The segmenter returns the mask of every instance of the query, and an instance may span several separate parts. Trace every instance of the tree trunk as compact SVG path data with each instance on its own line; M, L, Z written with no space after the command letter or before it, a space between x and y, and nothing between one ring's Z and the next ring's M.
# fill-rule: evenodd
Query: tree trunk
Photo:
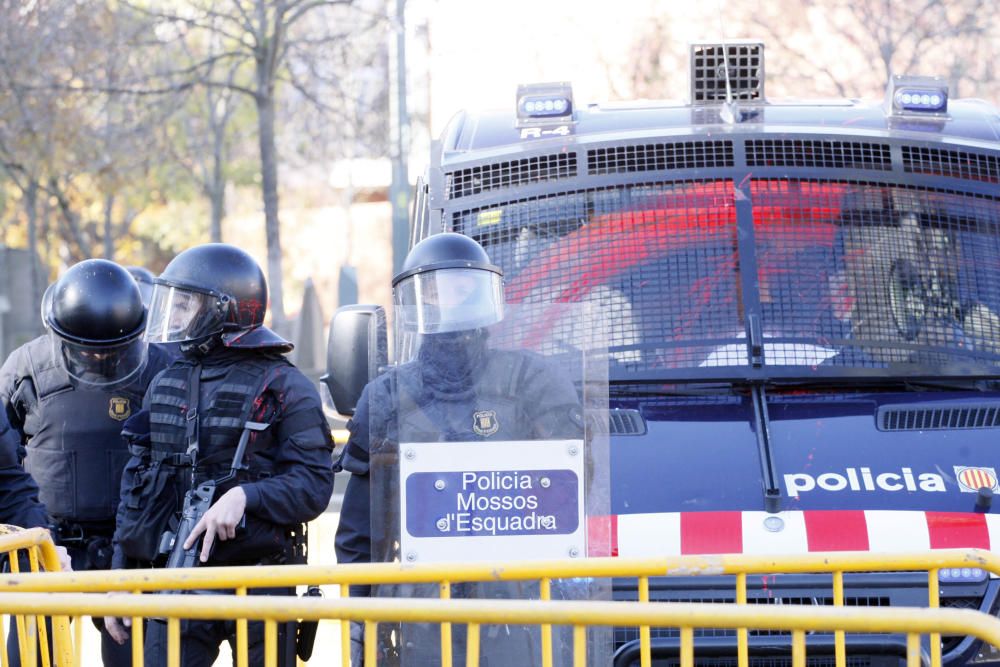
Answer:
M52 225L53 208L48 197L43 195L42 202L42 214L38 230L41 241L39 250L42 269L42 276L46 285L48 281L53 249L53 238L56 234L50 234L50 229Z
M222 222L225 216L225 199L224 184L220 185L213 185L210 190L211 219L210 222L210 240L214 243L222 243Z
M40 297L42 288L39 266L41 259L38 252L38 238L37 197L39 185L37 181L32 178L24 192L24 204L27 220L27 243L29 255L30 275L30 293L32 298Z
M210 236L212 242L217 243L222 242L222 223L225 217L225 195L226 183L224 171L224 153L225 141L224 134L225 124L220 128L214 126L213 149L213 159L211 179L209 186L209 194L211 207Z
M259 132L259 142L262 178L262 189L265 217L265 226L267 246L267 271L270 288L270 302L271 320L274 330L283 335L288 334L285 330L286 323L283 303L282 256L280 237L279 206L277 163L277 152L275 140L275 114L273 88L265 83L258 90L256 98ZM263 68L263 63L258 62L258 69Z
M78 261L87 258L91 257L91 249L89 241L85 238L80 224L79 217L71 208L66 196L62 191L56 179L49 177L49 192L54 196L65 229L67 245L71 242L76 245L76 253L70 248L70 256Z
M104 214L104 257L109 260L114 260L114 242L113 217L114 195L106 195L105 199Z

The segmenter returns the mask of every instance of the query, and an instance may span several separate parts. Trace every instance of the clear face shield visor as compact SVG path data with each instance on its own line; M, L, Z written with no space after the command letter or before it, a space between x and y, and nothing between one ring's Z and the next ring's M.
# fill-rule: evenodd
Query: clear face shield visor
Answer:
M397 324L404 333L433 334L478 329L499 322L503 317L503 304L502 279L500 275L488 270L468 268L445 268L412 275L399 282L394 289L394 300Z
M96 387L104 387L126 383L136 376L145 365L147 346L141 336L127 342L104 346L88 345L73 342L60 338L54 331L49 330L55 356L60 361L70 377L79 383Z
M149 308L149 320L145 333L145 340L152 343L170 343L196 340L222 331L223 317L219 298L210 294L167 285L155 284Z
M151 301L152 293L154 288L154 284L144 281L140 281L136 280L140 291L142 301L144 305L149 306Z

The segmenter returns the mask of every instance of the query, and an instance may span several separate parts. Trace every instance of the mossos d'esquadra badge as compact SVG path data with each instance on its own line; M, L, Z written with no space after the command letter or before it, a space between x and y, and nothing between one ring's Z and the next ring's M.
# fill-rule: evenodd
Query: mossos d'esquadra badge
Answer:
M499 424L494 410L486 410L482 411L476 411L473 416L473 430L477 435L485 437L495 434L499 429Z
M111 397L109 404L109 416L113 419L120 421L127 419L131 413L129 401L127 398L121 397Z

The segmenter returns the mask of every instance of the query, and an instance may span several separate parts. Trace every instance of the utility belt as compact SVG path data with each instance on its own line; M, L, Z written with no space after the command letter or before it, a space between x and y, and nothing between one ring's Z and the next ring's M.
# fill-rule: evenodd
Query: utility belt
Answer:
M156 463L161 463L176 467L188 467L192 464L192 459L190 455L186 453L166 452L139 445L131 445L129 448L130 455L136 458L144 459Z
M113 549L112 539L115 527L114 522L78 522L67 519L56 518L51 528L56 543L67 548L72 558L74 570L105 570L111 568Z
M111 539L115 530L114 519L106 522L78 522L71 519L56 517L51 528L55 542L68 548L86 546L87 543L96 539Z
M239 472L235 479L226 484L220 485L217 491L217 496L221 496L221 494L233 487L241 483L254 482L269 478L273 475L268 471L244 471ZM196 486L210 480L218 479L228 469L221 466L199 466L195 468L194 477L194 486Z
M131 456L161 466L167 466L178 470L178 474L189 471L192 464L192 457L189 453L167 452L153 449L144 446L132 445L129 450ZM206 465L204 460L195 466L194 475L195 485L203 481L216 478L227 473L230 469L226 462L220 462ZM270 471L250 471L244 470L239 473L239 481L255 481L273 476Z

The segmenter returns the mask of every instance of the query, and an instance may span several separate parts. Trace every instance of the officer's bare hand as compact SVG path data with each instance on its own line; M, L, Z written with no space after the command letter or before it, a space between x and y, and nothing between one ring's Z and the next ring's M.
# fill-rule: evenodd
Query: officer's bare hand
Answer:
M124 644L128 641L129 635L129 629L131 626L131 618L121 618L114 616L104 616L104 629L113 640L120 645ZM124 593L116 592L108 593L109 596L121 595Z
M224 541L235 537L236 528L244 514L246 506L246 498L245 493L241 487L237 486L226 492L218 501L214 503L192 530L183 547L187 549L194 545L201 534L205 534L200 554L201 563L207 561L213 544L216 538Z
M131 626L131 618L120 618L112 616L104 616L104 628L114 641L120 645L125 644L129 637L129 629Z

